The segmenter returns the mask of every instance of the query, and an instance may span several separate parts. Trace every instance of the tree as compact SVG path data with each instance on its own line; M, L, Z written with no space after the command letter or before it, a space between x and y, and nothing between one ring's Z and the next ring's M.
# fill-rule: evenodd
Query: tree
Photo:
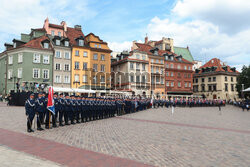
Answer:
M242 93L242 84L244 84L244 89L245 89L250 87L250 64L248 67L244 65L242 69L242 71L238 77L238 79L237 83L236 88L238 92L240 97L241 97Z

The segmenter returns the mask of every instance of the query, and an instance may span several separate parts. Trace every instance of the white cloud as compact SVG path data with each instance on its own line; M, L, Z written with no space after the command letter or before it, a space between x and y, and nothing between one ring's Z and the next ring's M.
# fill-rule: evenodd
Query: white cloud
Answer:
M118 42L108 42L108 47L109 45L110 49L116 52L121 52L125 50L131 51L129 50L131 50L132 42L130 41L125 41L120 43Z
M248 0L179 0L174 8L173 7L172 14L174 15L181 16L179 17L185 18L189 17L195 19L202 19L202 20L211 22L219 26L221 31L223 31L229 34L233 32L234 33L235 33L250 27L250 16L249 18L250 12L250 1Z

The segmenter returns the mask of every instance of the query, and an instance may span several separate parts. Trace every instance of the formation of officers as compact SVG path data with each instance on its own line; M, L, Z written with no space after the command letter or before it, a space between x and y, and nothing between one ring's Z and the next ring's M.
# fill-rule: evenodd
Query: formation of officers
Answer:
M45 124L45 128L48 129L50 128L50 119L52 116L52 127L58 127L57 122L59 122L59 126L69 125L73 124L80 123L113 117L116 115L121 115L135 112L139 111L144 110L150 107L150 99L142 99L120 98L111 98L83 97L65 94L58 95L57 93L54 94L54 98L55 114L50 114L50 112L47 108L47 101L46 93L39 93L37 98L35 98L34 94L31 94L25 105L27 120L27 132L35 132L32 128L32 123L36 115L37 130L44 130L41 125Z

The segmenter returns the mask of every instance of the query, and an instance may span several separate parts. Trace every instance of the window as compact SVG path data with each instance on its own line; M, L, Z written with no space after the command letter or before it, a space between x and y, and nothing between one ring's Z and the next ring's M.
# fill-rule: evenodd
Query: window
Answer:
M151 59L151 63L154 63L154 59Z
M231 84L231 91L234 91L234 84Z
M189 83L189 87L191 87L191 83Z
M214 85L213 86L213 90L216 91L217 90L216 86L217 88L216 84Z
M140 70L140 63L136 63L136 70Z
M83 75L83 83L87 83L88 82L87 75Z
M169 76L169 72L166 72L166 76Z
M205 85L202 85L202 90L204 93L205 89Z
M188 85L187 82L185 82L185 89Z
M60 40L58 39L56 39L56 45L60 45Z
M99 48L101 48L101 45L99 45Z
M205 78L202 78L202 82L205 82Z
M154 73L154 68L155 67L151 66L151 73Z
M140 55L138 53L136 56L136 59L140 59Z
M43 64L49 64L49 55L43 55Z
M75 74L74 79L75 82L79 82L79 74Z
M105 55L102 54L101 56L101 60L104 61L105 59Z
M188 74L188 78L192 77L190 76L192 75Z
M134 69L134 65L131 61L130 64L130 69Z
M216 77L213 77L213 82L217 81L216 80Z
M33 78L40 78L40 69L33 69Z
M55 65L55 70L61 70L61 64L57 63Z
M166 82L166 86L169 87L169 82Z
M69 52L65 52L64 55L65 60L66 59L70 59L70 53Z
M88 56L88 52L84 51L84 52L83 56L86 57Z
M52 30L51 33L52 36L56 35L55 34L54 30Z
M87 70L87 63L85 61L83 64L83 70Z
M93 46L96 48L99 46L96 44Z
M98 65L97 64L93 64L93 71L96 72L97 72L98 69Z
M64 83L70 83L70 81L69 76L64 76Z
M209 85L208 88L209 91L212 91L212 85Z
M171 73L171 77L175 76L174 75L172 71Z
M22 63L23 61L23 55L24 54L20 53L18 55L18 63Z
M79 50L75 50L75 56L79 56Z
M134 82L134 76L130 76L130 82Z
M139 83L140 81L140 76L136 76L136 82Z
M34 54L33 57L33 63L40 63L40 54Z
M188 70L191 70L191 68L192 67L188 66Z
M181 82L178 82L178 87L181 87Z
M22 68L18 68L18 78L22 78Z
M198 83L198 78L197 79L196 77L195 82Z
M49 79L49 71L50 70L46 69L41 70L43 71L43 79Z
M234 82L234 80L232 76L231 78L231 82Z
M187 68L187 66L184 66L184 70L188 69Z
M146 77L144 76L142 76L142 83L145 83L146 81Z
M104 83L105 83L105 76L101 76L101 81L99 82Z
M157 76L156 79L156 83L159 83L160 81L160 77Z
M181 75L178 71L177 75L180 79Z
M182 67L179 65L178 64L177 69L180 69Z
M160 60L156 59L156 63L159 63L159 61Z
M13 45L14 48L16 48L16 41Z
M49 48L49 43L45 42L44 44L44 48L47 49Z
M159 73L159 67L156 67L156 73Z
M170 60L174 60L174 57L172 56L171 55Z
M169 64L166 64L166 68L169 68Z
M171 68L174 68L174 66L175 65L171 64Z
M225 84L225 91L228 91L228 84Z
M227 81L227 76L225 76L225 81Z
M8 71L8 79L11 79L13 75L13 71L14 70L10 69Z
M98 54L94 54L93 57L94 60L98 60Z
M64 44L67 48L69 45L69 41L65 41Z
M56 51L56 53L55 57L57 58L61 58L61 52L60 51Z
M55 78L55 82L57 83L61 83L61 76L60 75L56 75Z
M142 64L142 70L145 71L146 67L145 69L145 64Z
M58 36L61 37L61 32L58 32Z
M101 65L101 72L105 72L105 65Z
M161 64L165 64L164 63L162 59L160 60Z
M161 84L164 84L164 78L161 78Z
M146 60L146 56L144 55L142 55L142 60Z
M174 82L171 82L171 87L174 87Z
M13 64L13 56L11 54L9 57L8 64Z
M79 70L79 62L75 62L75 69L78 70Z
M93 83L97 83L97 77L95 75L93 78Z
M209 77L208 80L208 82L211 82L211 77Z
M79 40L79 46L84 46L84 41L83 40Z
M70 65L69 64L65 64L64 67L65 72L66 71L70 71Z

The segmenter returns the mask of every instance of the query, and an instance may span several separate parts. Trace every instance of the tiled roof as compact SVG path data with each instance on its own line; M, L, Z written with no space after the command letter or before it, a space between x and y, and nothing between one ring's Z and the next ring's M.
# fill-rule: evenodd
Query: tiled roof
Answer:
M230 66L227 65L220 61L220 59L214 58L212 59L202 66L201 65L200 69L204 68L213 67L217 67L215 71L218 72L225 72L225 70L222 68L225 67L228 69L226 71L229 72L233 73L235 71L232 71ZM236 73L240 73L237 71L236 69ZM199 71L199 73L202 73L202 71Z
M85 37L84 36L84 35L82 31L81 30L69 27L67 27L67 31L66 34L69 39L71 44L74 45L76 45L77 44L75 40L77 38L81 36Z
M61 29L63 29L63 26L61 25L51 24L50 22L49 27Z
M47 31L43 28L36 28L34 29L31 30L40 31Z
M183 58L189 61L193 62L194 60L192 55L188 48L180 47L174 47L174 50L175 54L180 55L182 55Z
M44 35L45 36L37 37L39 38L35 38L31 40L25 44L19 47L26 47L40 49L44 49L46 48L43 48L42 44L40 43L45 40L49 40L49 38L48 37ZM48 50L50 50L50 49L46 49ZM51 44L50 47L51 48Z

